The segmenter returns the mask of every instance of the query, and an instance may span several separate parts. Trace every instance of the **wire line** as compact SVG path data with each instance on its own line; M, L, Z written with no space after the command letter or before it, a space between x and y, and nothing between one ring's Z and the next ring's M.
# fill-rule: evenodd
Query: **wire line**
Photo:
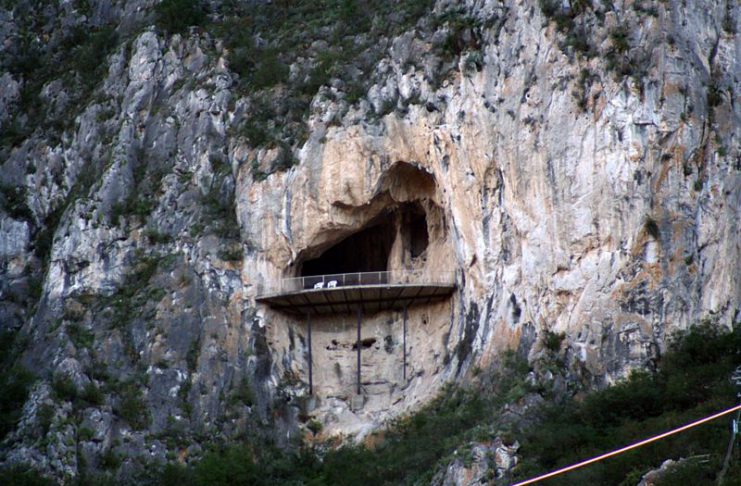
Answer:
M568 472L588 465L623 453L684 431L729 414L741 409L741 404L698 420L677 428L624 447L592 458L524 481L511 485L514 486L524 486Z

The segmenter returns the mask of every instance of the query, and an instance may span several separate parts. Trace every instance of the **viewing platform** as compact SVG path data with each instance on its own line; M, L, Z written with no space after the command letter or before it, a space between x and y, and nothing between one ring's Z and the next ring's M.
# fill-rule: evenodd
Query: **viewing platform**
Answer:
M257 301L265 303L278 310L299 315L318 315L351 314L358 312L366 314L389 310L404 310L410 306L427 304L446 299L451 295L456 287L454 272L440 272L436 273L407 271L392 271L366 272L308 276L281 279L274 288L267 289L266 293L257 297Z

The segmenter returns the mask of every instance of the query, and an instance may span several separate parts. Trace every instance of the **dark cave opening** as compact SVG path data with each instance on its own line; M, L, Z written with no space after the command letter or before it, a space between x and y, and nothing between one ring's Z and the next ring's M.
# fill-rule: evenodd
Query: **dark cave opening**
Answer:
M376 223L346 238L328 249L317 258L303 262L301 269L301 276L307 276L365 272L387 271L389 257L394 241L396 232L394 222L390 214L386 214L381 222Z
M346 237L328 248L315 258L304 260L300 267L299 276L303 277L370 272L385 272L392 266L400 264L411 265L411 260L423 257L429 245L428 223L426 210L420 202L407 202L389 207L362 229ZM392 252L398 231L401 254L393 257ZM308 279L305 284L310 286L317 282ZM391 262L391 258L401 258L400 262Z
M375 344L377 340L374 338L365 338L361 340L361 345L362 349L368 349L372 347ZM358 346L356 341L356 343L353 343L352 348L353 350L357 350Z
M409 251L411 258L417 258L424 253L427 248L429 243L429 239L426 214L424 208L418 203L405 204L402 208L402 222L401 226L402 240L405 248Z

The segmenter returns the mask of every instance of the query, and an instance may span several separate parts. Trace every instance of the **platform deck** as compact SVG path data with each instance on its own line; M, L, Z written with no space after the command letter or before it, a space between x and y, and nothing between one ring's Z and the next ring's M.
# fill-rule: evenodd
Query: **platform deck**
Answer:
M396 310L400 311L407 307L432 303L448 298L455 289L455 284L434 284L415 283L411 284L389 284L342 286L332 288L306 289L265 295L257 298L258 302L265 303L278 310L294 314L302 315L311 314L316 315L353 314L359 309L366 315L388 310Z

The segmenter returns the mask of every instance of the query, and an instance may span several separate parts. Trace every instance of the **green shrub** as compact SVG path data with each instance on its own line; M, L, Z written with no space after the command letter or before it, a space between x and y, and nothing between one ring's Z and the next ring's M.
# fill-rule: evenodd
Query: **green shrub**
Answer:
M612 41L613 45L615 49L618 53L624 53L628 51L630 47L628 40L628 32L626 27L621 26L616 28L610 33L610 37Z
M33 221L33 215L26 202L26 190L25 186L16 186L0 185L0 194L2 194L2 206L11 218L21 220Z
M230 486L237 484L257 485L268 484L265 477L270 475L270 464L256 464L253 460L253 452L247 448L237 446L226 449L223 453L207 453L193 470L194 484L199 485Z
M144 196L137 197L129 199L126 209L129 214L138 216L143 217L148 217L151 213L156 205L155 201L148 196L144 195Z
M556 333L549 330L545 330L543 336L543 343L546 348L547 349L553 352L558 352L565 337L565 333Z
M80 75L83 82L90 87L94 86L99 79L105 74L106 64L101 62L101 53L111 52L118 43L118 37L113 27L104 27L88 35L82 43L73 49L73 54L71 58L72 66Z
M21 416L22 408L28 396L29 390L35 380L34 375L18 364L11 367L3 367L0 373L0 439L4 438L16 425Z
M267 179L269 174L263 171L260 167L259 161L256 156L251 162L251 172L253 179L257 182L261 182Z
M239 225L236 219L236 209L233 200L220 197L219 190L213 189L201 199L205 214L211 223L211 228L215 234L224 239L237 239L239 236Z
M235 245L231 245L227 247L220 249L218 253L219 258L225 261L241 261L243 256L242 250L240 246Z
M707 101L708 105L711 109L715 107L720 106L723 102L722 92L720 88L715 84L713 84L707 88Z
M28 289L28 295L32 301L38 301L43 293L43 282L40 276L29 276L27 281Z
M254 148L265 145L271 138L264 122L258 121L254 121L250 118L242 124L240 132Z
M184 466L168 463L164 467L160 473L159 472L158 484L162 486L185 486L196 485L193 479L191 470Z
M185 32L189 27L203 25L207 19L207 10L204 3L200 0L164 0L155 7L157 26L163 30L171 34Z
M97 406L103 404L104 400L104 394L94 383L90 382L84 387L81 398L90 405Z
M249 378L245 377L234 390L231 396L233 403L239 403L248 406L252 406L254 403L254 396L252 390L251 384Z
M280 60L277 49L272 48L263 50L256 67L252 74L250 82L251 86L255 89L263 89L278 84L283 83L288 80L289 69L287 65Z
M119 404L116 410L118 415L134 429L139 430L145 429L149 424L150 415L140 389L133 383L125 386L120 397Z
M470 73L477 72L481 71L483 64L483 59L482 55L480 51L476 51L468 54L465 60L464 64L464 68L466 72Z
M58 483L42 476L39 472L32 468L25 466L15 465L8 468L0 468L0 475L3 479L3 483L7 485L18 486L52 486Z
M77 436L79 441L91 441L94 436L94 431L91 429L86 427L82 427L77 430Z
M39 407L37 411L36 416L37 425L41 428L42 436L46 435L50 429L54 419L56 413L54 406L47 403L42 403Z
M198 362L198 358L200 353L200 341L201 340L197 339L192 342L186 355L186 359L187 369L192 373L196 371Z
M323 424L317 420L311 420L307 425L307 427L312 433L315 437L323 428Z
M637 370L626 380L604 390L590 394L582 403L572 400L546 406L542 420L536 426L520 433L523 458L515 479L523 479L636 441L696 419L732 405L735 393L728 377L741 362L741 327L729 333L709 325L697 325L689 331L675 336L670 343L670 351L661 359L656 374ZM622 455L552 480L553 484L625 484L626 476L636 477L658 466L666 459L706 454L706 461L680 468L676 473L680 477L697 479L700 484L715 484L711 480L720 468L725 444L719 437L727 437L727 421L718 420L630 453Z
M114 470L118 469L121 464L121 457L112 449L114 448L110 448L103 453L100 459L100 466L104 469Z
M56 375L52 382L52 390L54 395L57 400L68 401L74 401L77 397L77 389L73 381L70 377L63 375Z
M152 244L164 244L171 243L173 240L172 236L166 233L161 232L156 229L152 228L148 228L144 231L144 235L148 240Z
M453 15L446 18L448 22L448 33L441 46L442 54L449 58L453 58L459 56L464 50L468 49L477 50L480 46L480 42L478 30L478 24L475 18L465 15Z
M557 13L560 9L560 2L556 0L538 0L539 6L544 15L549 18L553 18Z
M67 326L67 333L77 349L89 349L94 345L95 336L93 332L82 327L80 324L75 323Z

